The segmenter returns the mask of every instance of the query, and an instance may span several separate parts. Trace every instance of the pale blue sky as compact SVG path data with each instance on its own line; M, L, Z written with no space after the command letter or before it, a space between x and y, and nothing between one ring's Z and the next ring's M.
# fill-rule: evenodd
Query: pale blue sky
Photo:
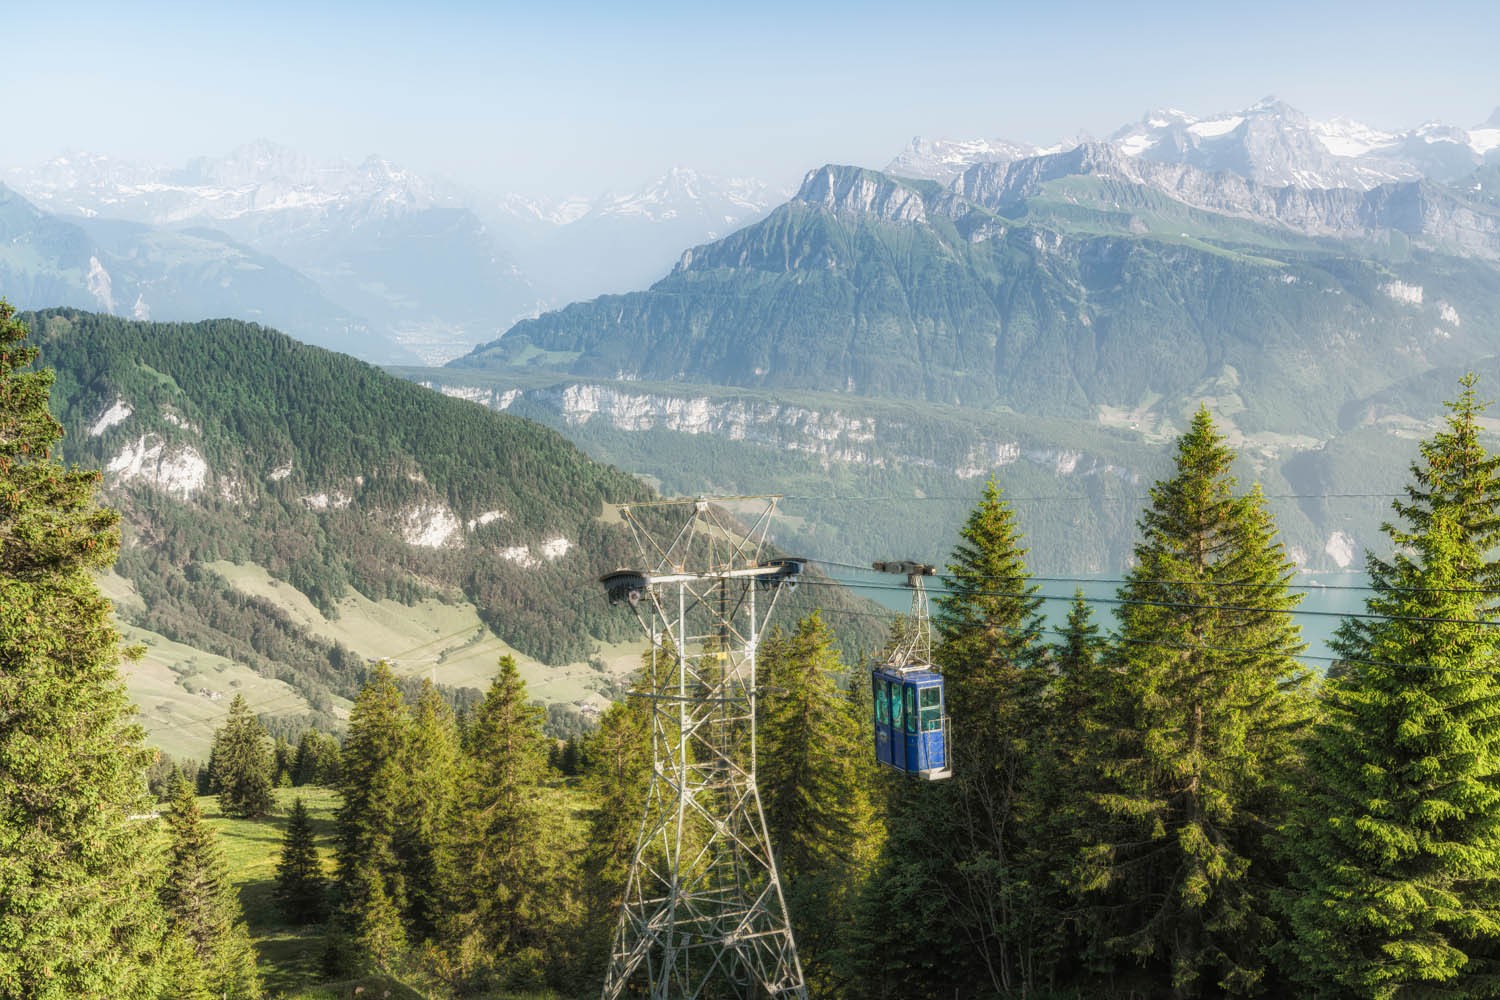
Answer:
M558 196L630 188L676 164L794 184L808 168L830 161L882 166L914 135L1049 142L1084 131L1100 136L1154 107L1173 106L1198 114L1237 109L1271 93L1317 117L1350 116L1388 128L1434 119L1472 126L1500 105L1500 3L999 3L649 3L277 2L230 4L80 0L66 4L1 3L0 99L6 136L0 166L31 165L69 148L172 163L265 136L320 158L359 159L370 152L486 189Z

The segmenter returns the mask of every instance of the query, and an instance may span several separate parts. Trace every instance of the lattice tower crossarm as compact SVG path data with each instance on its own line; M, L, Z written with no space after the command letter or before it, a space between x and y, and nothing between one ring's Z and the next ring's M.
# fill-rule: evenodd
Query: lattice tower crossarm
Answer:
M747 533L706 501L694 501L689 523L667 539L654 537L627 507L620 512L636 532L642 555L656 570L639 573L630 600L652 644L643 696L651 705L653 768L602 993L604 1000L643 994L655 1000L713 998L806 998L807 994L756 783L756 650L782 588L793 583L801 565L787 560L763 561L766 531L776 498L767 499L767 509Z

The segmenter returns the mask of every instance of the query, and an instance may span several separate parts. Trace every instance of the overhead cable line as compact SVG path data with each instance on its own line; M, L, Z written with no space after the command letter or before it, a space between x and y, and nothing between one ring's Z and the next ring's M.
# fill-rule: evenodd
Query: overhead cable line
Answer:
M1047 583L1109 584L1117 586L1130 583L1170 586L1188 586L1253 589L1266 586L1264 584L1233 581L1207 581L1176 579L1129 579L1114 577L1080 577L1031 575L999 578L1005 580L1023 580ZM1460 587L1405 587L1345 584L1309 583L1285 583L1286 588L1311 592L1330 591L1374 592L1401 594L1500 594L1500 588ZM818 565L874 573L869 565L808 558L804 562ZM949 573L937 573L938 579L952 579L954 575Z
M1203 604L1188 602L1094 596L1083 595L1085 603L1151 607L1170 609L1215 611L1235 613L1259 613L1314 617L1352 618L1386 621L1487 626L1500 626L1500 621L1477 619L1394 615L1364 611L1341 612L1294 608L1271 608L1226 604ZM1046 601L1074 601L1078 595L1055 595L1021 591L1000 592L990 591L966 591L964 596L999 598L1034 598ZM838 585L856 589L898 591L905 590L898 585L870 582L842 581L830 577L830 583L813 580L804 580L803 585L819 586Z
M929 501L973 503L976 498L974 494L958 495L880 495L826 496L785 494L781 499L811 502L872 502L876 503ZM1026 496L1011 495L1002 492L1000 496L1003 502L1045 502L1068 501L1151 502L1154 498L1148 495L1110 495L1092 496L1085 494L1069 494ZM1406 498L1408 494L1400 492L1331 492L1307 494L1296 493L1260 494L1262 499L1273 500L1383 499Z
M1339 663L1386 668L1437 672L1470 673L1494 676L1500 672L1500 666L1494 669L1471 667L1443 667L1430 664L1418 664L1356 659L1345 657L1303 653L1279 653L1291 659L1318 661L1333 664ZM1100 636L1100 642L1123 642L1135 645L1177 652L1193 651L1197 650L1245 655L1265 655L1275 650L1216 646L1207 644L1180 643L1166 643L1156 640ZM872 612L838 609L822 609L821 614L875 619L888 622L900 613L881 614ZM1022 634L1032 631L1065 637L1071 635L1067 630L1045 626L1033 631L1017 626L995 625L1002 630ZM810 582L804 580L802 586Z

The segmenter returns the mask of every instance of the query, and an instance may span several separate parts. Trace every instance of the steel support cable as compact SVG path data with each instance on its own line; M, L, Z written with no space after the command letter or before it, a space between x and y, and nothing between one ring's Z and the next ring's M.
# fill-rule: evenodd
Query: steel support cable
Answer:
M1426 670L1436 672L1469 673L1493 675L1500 674L1500 664L1495 668L1449 667L1388 661L1363 660L1345 657L1302 653L1281 653L1290 659L1352 664L1385 668L1395 670ZM1144 639L1132 639L1116 636L1100 635L1100 643L1121 642L1179 652L1197 650L1243 654L1265 655L1269 651L1263 648L1245 647L1224 647L1205 644L1170 644ZM841 609L822 609L820 614L864 618L887 622L900 615L893 611L887 614ZM1067 637L1071 635L1067 630L1046 626L1032 630L1017 626L994 625L1001 630L1023 635L1029 632Z
M1199 610L1238 613L1283 614L1291 616L1349 618L1379 621L1486 626L1500 626L1500 620L1473 619L1426 616L1396 615L1364 611L1343 612L1293 608L1272 608L1227 604L1204 604L1176 601L1165 601L1084 595L1081 599L1090 604L1151 607L1181 610ZM994 591L966 591L963 596L986 598L1033 598L1038 600L1071 602L1078 599L1078 595L1058 595L1037 593L1033 591L998 592ZM901 592L907 588L892 584L831 580L827 582L808 580L802 583L807 586L841 586L851 589L878 590Z
M1122 585L1126 582L1167 586L1176 585L1188 585L1219 588L1260 588L1265 584L1231 581L1204 581L1173 579L1128 580L1115 577L1079 577L1034 575L1023 577L1004 577L999 579L1042 582L1104 584ZM1383 593L1444 594L1500 594L1500 588L1466 587L1422 588L1364 585L1303 583L1287 583L1287 589L1310 591L1374 591ZM806 563L870 573L879 573L869 565L811 558L804 558ZM955 574L939 572L933 575L939 579L953 579Z

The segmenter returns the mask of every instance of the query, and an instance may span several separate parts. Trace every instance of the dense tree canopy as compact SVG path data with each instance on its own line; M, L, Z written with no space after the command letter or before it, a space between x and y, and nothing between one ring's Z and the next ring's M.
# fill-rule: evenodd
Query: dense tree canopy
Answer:
M120 640L91 574L112 563L119 544L116 514L95 504L99 473L64 468L53 455L62 430L47 410L52 373L30 369L37 352L24 344L27 333L8 304L0 300L0 997L30 1000L153 997L175 974L165 963L164 922L156 891L162 871L150 827L131 818L149 810L144 777L149 760L116 671Z

